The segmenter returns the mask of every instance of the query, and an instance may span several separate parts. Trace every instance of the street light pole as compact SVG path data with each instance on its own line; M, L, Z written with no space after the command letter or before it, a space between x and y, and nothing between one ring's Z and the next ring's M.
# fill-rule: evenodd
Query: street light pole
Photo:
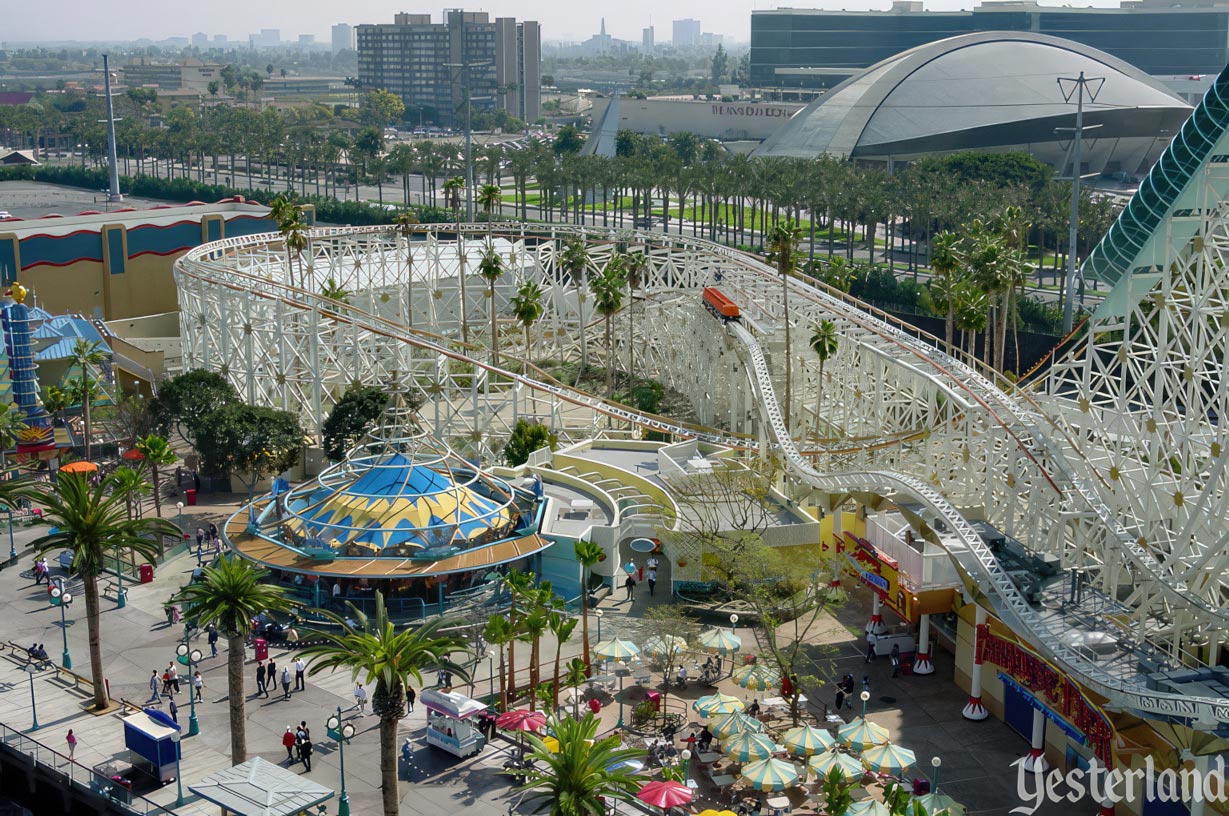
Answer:
M356 731L352 723L342 724L342 710L339 705L335 714L326 721L326 731L329 737L335 740L338 744L340 775L340 793L338 803L338 816L350 816L349 798L346 789L346 778L344 760L344 749Z
M8 534L10 545L10 559L14 564L17 558L13 530L13 515L12 508L5 506L3 509L7 516Z
M867 704L871 696L869 691L863 690L860 695L860 699L862 703L862 710L861 717L865 721Z
M494 696L494 681L493 656L488 648L486 655L488 660L489 688L489 696L493 698Z
M620 730L624 728L624 704L623 699L624 679L627 668L626 663L621 660L616 663L616 673L619 678L619 716L617 726Z
M188 672L190 699L190 707L189 728L187 733L189 737L198 735L201 731L195 709L196 691L194 680L193 667L203 658L203 653L198 649L190 649L190 630L185 624L184 641L175 649L181 661L186 661Z
M181 774L181 749L180 734L177 729L171 734L171 739L175 746L176 781L177 785L177 796L175 804L176 807L182 807L185 803L183 792Z
M942 762L941 757L936 756L932 758L931 763L934 769L933 792L937 794L938 792L939 772Z
M736 627L739 617L736 613L732 613L729 618L731 625L732 632L736 632Z
M115 554L117 563L117 608L124 608L126 605L126 595L123 588L123 573L124 565L122 559L121 550L117 549Z
M594 613L597 619L597 640L600 644L602 642L601 633L601 623L603 615L603 611L599 609L594 611Z
M50 597L52 605L60 607L63 641L62 666L67 669L72 669L72 663L67 641L66 609L73 602L73 596L62 588L62 585L57 585L51 589Z
M36 731L40 728L37 718L36 703L34 685L34 675L37 670L33 662L29 662L24 669L29 673L32 719L31 731Z

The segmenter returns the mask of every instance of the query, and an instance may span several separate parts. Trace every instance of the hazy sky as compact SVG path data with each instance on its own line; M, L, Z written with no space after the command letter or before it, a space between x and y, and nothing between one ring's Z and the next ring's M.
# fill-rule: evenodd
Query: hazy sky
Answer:
M295 39L299 33L315 34L318 40L327 37L330 25L338 22L359 23L390 22L395 11L430 12L436 20L444 7L484 10L493 15L540 20L544 39L581 40L598 31L604 13L608 32L618 38L639 41L642 28L654 24L658 41L669 41L671 20L691 17L701 20L703 29L745 41L749 39L750 10L785 6L842 9L888 9L891 0L829 0L822 2L795 0L620 0L614 3L568 0L489 0L473 3L412 0L390 3L379 0L347 0L343 3L320 0L207 0L203 2L167 2L163 0L58 0L53 5L19 4L20 10L7 13L0 39L9 42L39 40L162 39L169 36L188 36L197 31L246 40L248 34L263 28L279 28L283 39ZM926 7L933 10L971 8L976 0L927 0ZM1077 1L1069 5L1117 6L1111 0Z

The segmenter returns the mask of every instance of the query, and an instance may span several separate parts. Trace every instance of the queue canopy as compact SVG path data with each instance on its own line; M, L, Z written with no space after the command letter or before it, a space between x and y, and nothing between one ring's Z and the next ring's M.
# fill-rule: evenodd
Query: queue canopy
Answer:
M190 791L236 816L288 816L304 812L333 797L334 791L312 781L308 778L256 756L243 763L211 775L188 787Z

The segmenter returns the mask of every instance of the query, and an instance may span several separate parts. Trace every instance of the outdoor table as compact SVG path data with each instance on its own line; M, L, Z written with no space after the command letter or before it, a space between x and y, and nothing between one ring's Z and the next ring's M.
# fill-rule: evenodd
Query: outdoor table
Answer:
M784 697L772 697L762 700L762 706L767 708L780 707L786 707L790 704ZM803 705L808 702L808 698L804 695L800 695L798 698L799 705Z
M714 776L712 780L715 786L722 788L731 785L736 781L736 777L727 774L727 775Z
M779 816L791 809L791 803L788 797L773 797L765 799L765 804L772 812L775 816Z
M697 759L703 764L710 764L722 758L722 754L715 752L708 752L706 753L699 753Z

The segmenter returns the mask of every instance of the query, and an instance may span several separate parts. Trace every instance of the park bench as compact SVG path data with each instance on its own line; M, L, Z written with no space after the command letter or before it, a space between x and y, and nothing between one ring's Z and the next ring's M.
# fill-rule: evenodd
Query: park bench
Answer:
M120 587L118 581L113 580L104 583L102 594L104 598L115 600L118 603L122 594L125 598L128 592L128 587Z

